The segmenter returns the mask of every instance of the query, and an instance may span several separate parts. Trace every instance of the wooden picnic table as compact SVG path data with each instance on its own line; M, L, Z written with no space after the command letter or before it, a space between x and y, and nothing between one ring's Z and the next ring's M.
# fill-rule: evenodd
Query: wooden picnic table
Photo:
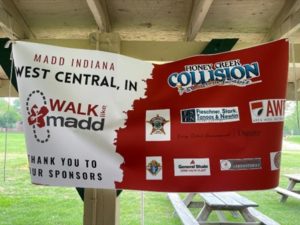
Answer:
M184 225L221 225L219 224L226 225L269 225L278 225L280 224L260 212L253 207L258 207L258 204L234 192L214 192L210 193L189 193L182 201L177 193L168 193L169 198L173 205L175 209L177 214ZM204 203L203 203L200 211L196 217L194 217L188 208L190 207L196 207L200 205L198 200L198 202L192 201L196 195L200 195ZM231 212L235 217L242 216L245 221L237 222L231 222L227 220L224 214L225 211ZM219 221L208 221L209 216L214 210L218 217Z
M288 174L284 175L289 179L289 181L288 185L286 189L279 187L275 188L275 189L278 193L282 195L280 202L285 203L287 199L289 196L300 200L300 191L294 189L297 183L300 183L300 174Z
M233 192L223 192L217 193L200 193L200 195L204 200L205 203L204 206L196 218L199 223L204 223L208 218L210 214L214 211L216 211L220 221L222 222L226 222L227 221L223 213L222 214L223 211L238 212L242 215L246 223L247 222L256 222L256 219L250 213L248 209L250 207L258 207L258 205L254 202L247 199ZM259 223L254 223L257 224Z

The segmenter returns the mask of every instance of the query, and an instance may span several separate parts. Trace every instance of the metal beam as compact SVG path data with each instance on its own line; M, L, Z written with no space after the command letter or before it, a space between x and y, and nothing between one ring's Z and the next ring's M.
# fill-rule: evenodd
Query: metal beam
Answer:
M109 19L106 2L105 0L87 0L87 3L91 11L98 26L100 32L110 32L111 30L111 25Z
M0 0L0 27L11 37L22 39L35 38L35 36L31 30L20 12L12 0Z
M269 41L274 40L285 37L289 37L300 28L300 0L287 0L273 23L269 32L266 36L265 41Z
M189 41L193 41L200 30L203 23L211 5L213 1L214 0L194 0L193 2L191 14L190 19L188 26L188 28L186 34L186 40Z

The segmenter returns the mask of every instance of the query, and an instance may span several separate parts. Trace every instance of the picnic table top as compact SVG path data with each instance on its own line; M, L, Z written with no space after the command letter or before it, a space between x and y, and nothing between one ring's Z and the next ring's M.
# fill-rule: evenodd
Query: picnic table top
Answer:
M285 174L285 176L296 181L300 181L300 174Z
M256 203L242 196L235 192L209 192L211 193L190 193L186 196L184 200L181 200L178 193L168 193L169 198L173 205L177 215L178 215L183 225L222 225L243 225L241 224L254 225L262 224L267 225L281 225L253 207L259 207ZM197 217L194 216L188 208L193 199L197 194L198 194L203 198L204 202L203 206L199 207L200 211ZM235 217L241 215L244 219L244 221L236 222L230 222L223 213L224 211L231 212ZM218 217L218 221L207 221L209 216L214 210Z
M201 196L205 201L208 205L214 208L224 208L224 209L228 208L234 209L232 208L238 209L250 207L258 207L258 204L234 192L215 192L211 193L200 193Z

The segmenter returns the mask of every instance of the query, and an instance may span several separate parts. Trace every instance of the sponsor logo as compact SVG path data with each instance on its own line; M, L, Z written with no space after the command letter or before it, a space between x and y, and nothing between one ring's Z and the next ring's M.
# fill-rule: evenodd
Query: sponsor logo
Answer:
M36 125L40 128L44 127L46 123L45 122L45 117L48 113L49 111L47 107L46 106L42 106L39 108L35 103L31 108L30 113L28 117L28 121L29 125Z
M257 123L276 122L280 122L284 121L284 119L285 99L263 99L265 100L261 100L253 101L249 103L251 116L252 120L252 123Z
M147 110L146 113L146 141L169 141L170 139L170 131L171 133L170 124L170 110L168 109L161 109L159 110Z
M174 168L175 176L210 176L210 166L209 159L207 158L183 158L179 159L174 159Z
M28 117L27 118L28 125L32 128L33 134L33 136L37 142L41 143L45 143L48 142L51 136L50 131L47 127L46 120L46 116L48 115L49 111L47 104L47 100L43 92L39 90L34 90L27 96L26 103L26 109Z
M279 151L277 152L270 152L270 159L271 169L272 171L277 170L281 169L280 168L281 156L281 152Z
M149 180L162 180L162 157L158 156L153 156L155 157L146 157L146 179Z
M69 102L65 100L51 98L47 99L45 95L42 91L38 90L33 90L28 96L26 100L26 110L28 115L27 120L29 126L31 126L34 134L34 137L37 142L44 143L48 141L50 137L50 127L60 127L96 131L102 131L104 128L105 120L106 106L102 106L91 104L76 103L72 101Z
M221 171L238 170L246 170L261 169L261 158L245 158L243 159L226 159L220 160L220 165Z
M156 116L150 119L150 121L146 121L152 126L152 130L150 134L150 135L155 134L164 134L164 135L166 134L164 130L164 125L168 122L170 122L163 117L158 114Z
M238 121L240 120L238 107L216 107L212 108L201 108L187 109L181 110L181 123L216 123L233 122Z
M191 92L197 90L208 88L215 86L234 86L243 87L261 82L261 80L256 80L260 75L259 64L258 62L254 62L247 64L241 64L239 59L232 60L219 62L212 64L201 64L185 65L183 71L179 72L175 72L169 75L167 81L170 87L177 88L180 95Z

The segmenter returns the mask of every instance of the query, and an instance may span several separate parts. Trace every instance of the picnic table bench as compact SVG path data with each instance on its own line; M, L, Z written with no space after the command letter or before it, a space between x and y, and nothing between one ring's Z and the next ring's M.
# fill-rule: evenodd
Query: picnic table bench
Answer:
M280 202L285 203L288 197L293 197L300 200L300 191L298 191L294 189L296 184L299 183L300 183L300 174L286 174L288 175L284 175L289 179L289 181L288 185L286 189L279 187L275 188L275 189L278 193L282 195Z
M173 205L175 210L181 221L185 225L225 225L280 225L276 222L255 209L254 207L259 207L256 203L234 192L212 192L214 193L189 193L182 201L177 193L169 193L168 196L170 200ZM203 200L203 203L200 211L195 218L189 209L190 206L194 207L201 204L198 202L193 201L193 198L198 194L199 194ZM223 212L226 211L230 212L236 217L242 215L244 221L240 222L231 222L227 220ZM209 216L214 210L218 217L219 221L207 221Z

